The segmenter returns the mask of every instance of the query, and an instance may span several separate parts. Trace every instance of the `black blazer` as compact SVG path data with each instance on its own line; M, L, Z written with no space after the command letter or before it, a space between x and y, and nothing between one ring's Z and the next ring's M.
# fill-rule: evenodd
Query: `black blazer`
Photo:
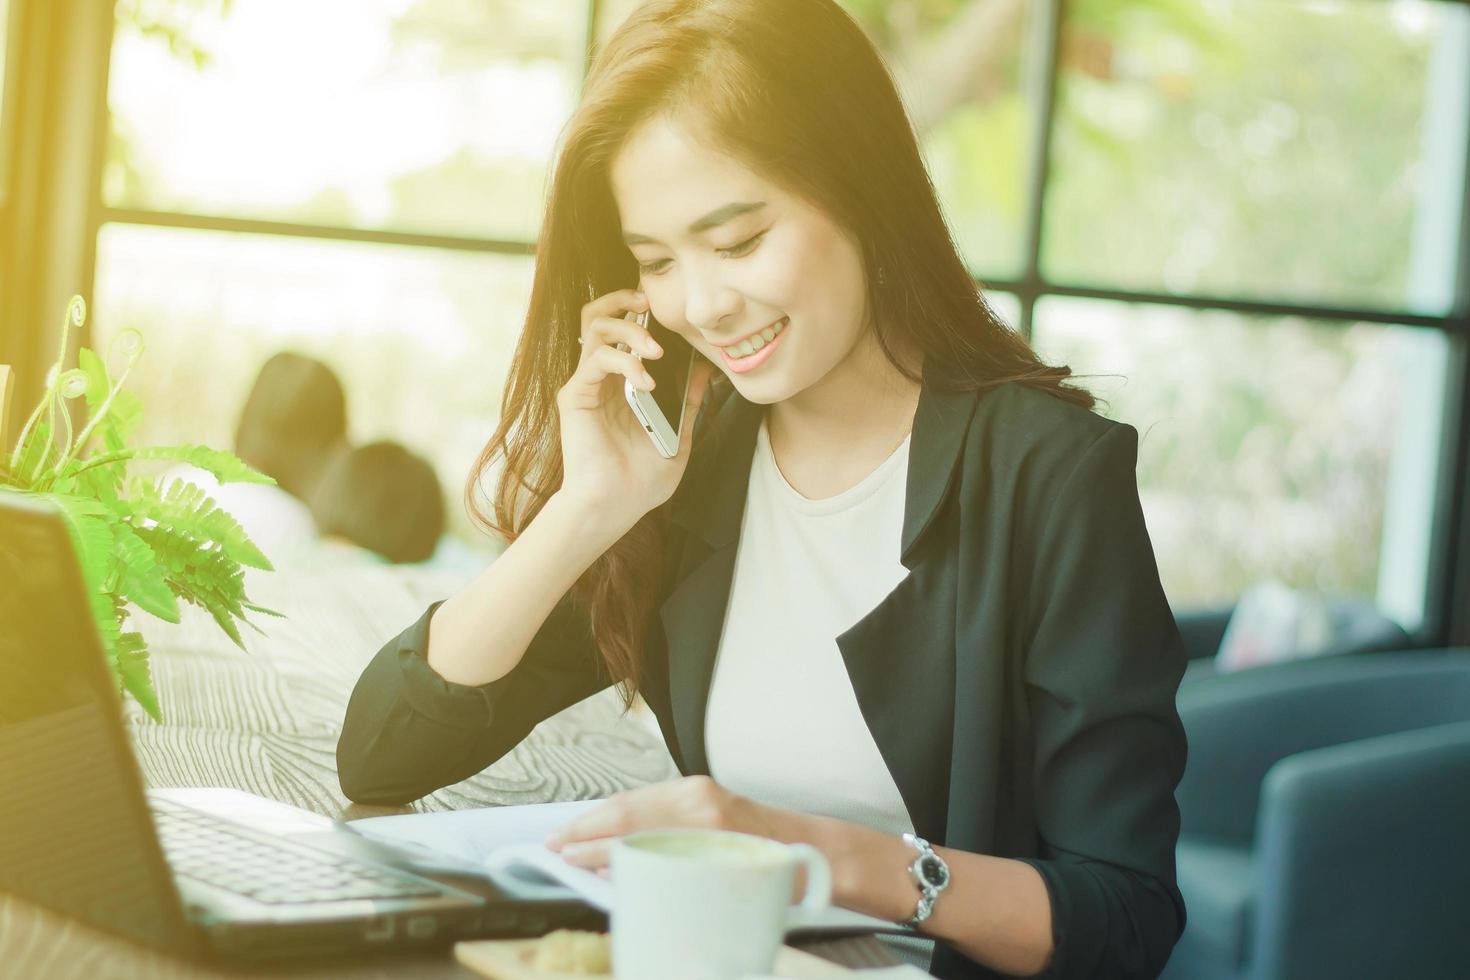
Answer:
M910 573L881 603L837 638L859 705L920 835L940 845L1027 861L1042 874L1051 896L1056 953L1046 977L1153 977L1160 972L1186 920L1173 864L1180 819L1173 793L1185 766L1186 742L1174 700L1186 661L1182 640L1162 589L1135 486L1137 431L1031 388L1010 384L983 394L941 390L931 360L914 419L900 557ZM608 685L585 620L563 596L513 672L481 688L451 684L430 669L422 653L435 604L372 659L351 696L338 749L339 776L346 796L364 803L402 803L475 774L516 746L539 721ZM701 414L695 449L672 507L660 626L646 637L644 694L682 774L709 773L704 746L705 709L732 576L760 410L730 389ZM935 976L971 980L996 974L939 942L930 969Z

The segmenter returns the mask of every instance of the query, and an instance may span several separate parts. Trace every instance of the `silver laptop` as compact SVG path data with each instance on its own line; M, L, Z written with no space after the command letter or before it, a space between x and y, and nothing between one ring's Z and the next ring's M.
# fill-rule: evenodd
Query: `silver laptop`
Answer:
M91 613L65 519L55 505L41 498L0 489L0 890L128 937L187 953L248 958L340 953L389 945L430 945L473 936L538 935L555 927L605 928L606 918L564 889L548 889L544 882L489 879L470 868L367 840L340 826L290 835L188 805L164 791L146 793Z

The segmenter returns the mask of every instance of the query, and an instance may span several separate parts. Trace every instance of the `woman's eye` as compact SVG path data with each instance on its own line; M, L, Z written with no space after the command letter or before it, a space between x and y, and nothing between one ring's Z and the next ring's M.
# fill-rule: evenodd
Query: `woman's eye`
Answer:
M747 240L734 246L718 250L723 254L733 257L739 257L749 253L763 237L766 232L762 232Z
M720 254L728 257L737 258L749 254L764 236L765 231L729 248L716 249ZM664 259L651 263L639 263L638 268L640 273L644 275L656 276L665 271L669 260Z

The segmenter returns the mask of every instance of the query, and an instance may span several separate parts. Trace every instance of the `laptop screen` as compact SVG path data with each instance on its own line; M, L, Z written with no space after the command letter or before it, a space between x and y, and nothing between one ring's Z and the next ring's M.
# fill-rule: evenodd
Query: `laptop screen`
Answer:
M0 890L99 926L153 943L171 944L185 929L177 893L162 858L119 707L118 693L105 659L65 521L53 504L0 490Z

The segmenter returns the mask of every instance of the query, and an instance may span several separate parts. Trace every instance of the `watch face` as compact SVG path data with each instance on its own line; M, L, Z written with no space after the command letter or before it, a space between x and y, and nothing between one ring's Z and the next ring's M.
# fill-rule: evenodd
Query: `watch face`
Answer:
M942 887L947 883L949 876L947 868L937 856L925 856L921 862L921 872L925 880L932 886L936 888Z

